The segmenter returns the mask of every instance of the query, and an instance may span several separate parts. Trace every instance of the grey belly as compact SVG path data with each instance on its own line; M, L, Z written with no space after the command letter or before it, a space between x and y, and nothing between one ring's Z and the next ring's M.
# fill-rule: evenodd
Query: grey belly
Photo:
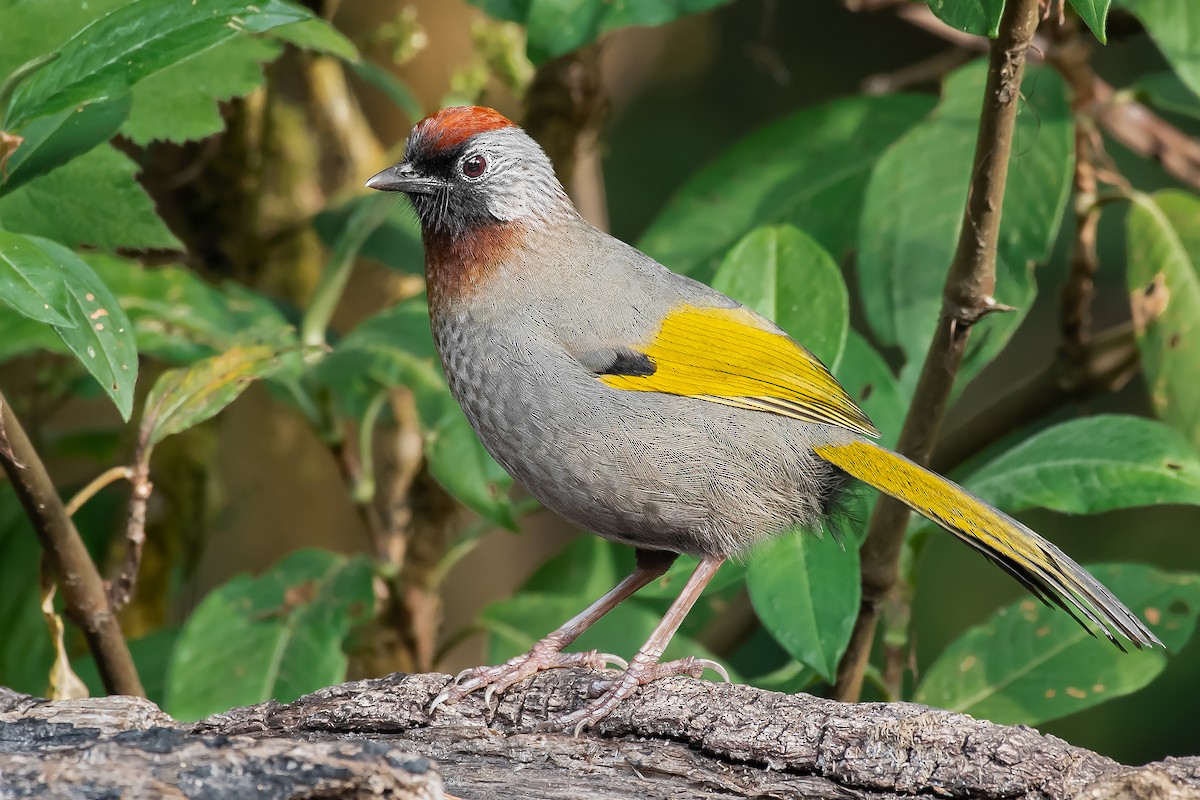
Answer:
M487 450L539 501L574 523L607 538L644 548L700 555L732 555L764 536L799 525L814 527L840 494L847 478L811 452L811 441L830 430L761 412L739 410L701 400L649 392L630 392L607 387L566 354L538 353L509 345L499 352L489 346L490 358L477 357L464 342L440 339L452 390Z

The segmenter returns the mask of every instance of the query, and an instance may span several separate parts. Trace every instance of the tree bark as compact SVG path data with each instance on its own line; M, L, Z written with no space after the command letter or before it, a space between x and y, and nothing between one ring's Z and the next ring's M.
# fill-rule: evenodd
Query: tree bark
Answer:
M768 692L751 687L672 677L646 687L596 728L579 736L542 730L541 725L581 706L600 689L602 673L567 669L547 672L507 692L491 710L475 695L430 717L424 711L449 678L438 674L400 675L333 686L285 705L273 702L233 710L193 724L174 722L147 701L121 697L51 703L0 690L0 797L39 795L90 799L121 788L129 798L156 784L173 786L174 797L232 797L252 786L259 797L542 798L621 800L632 798L898 798L902 797L1039 798L1179 798L1200 796L1200 758L1176 758L1132 768L1024 726L1004 726L910 703L849 704L808 696Z

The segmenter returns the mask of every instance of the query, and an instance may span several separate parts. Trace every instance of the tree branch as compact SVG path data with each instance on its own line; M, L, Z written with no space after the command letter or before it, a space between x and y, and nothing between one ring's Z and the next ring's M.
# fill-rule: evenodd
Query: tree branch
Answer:
M234 710L191 725L173 722L145 700L44 702L0 690L0 721L11 733L0 746L0 771L12 775L13 759L55 766L67 773L86 750L92 774L114 787L141 785L186 770L195 780L174 782L183 797L211 796L236 775L278 775L283 785L264 781L260 798L317 796L296 790L302 774L314 781L331 780L339 773L325 767L333 757L358 786L370 787L370 770L378 770L377 780L397 780L397 766L412 778L440 772L446 791L475 800L521 797L610 800L656 797L690 800L753 797L794 798L906 798L961 797L1023 800L1121 796L1175 798L1200 789L1200 758L1172 759L1135 769L1023 726L1004 726L914 704L846 704L802 694L786 695L743 686L672 677L644 688L593 731L578 736L540 731L540 725L586 704L602 673L564 669L548 671L505 692L490 711L477 695L428 717L425 710L449 678L438 674L400 675L330 687L285 705L272 702ZM33 786L42 793L65 797L65 779ZM365 789L332 796L376 797ZM287 762L309 761L306 769L287 769ZM426 759L435 760L421 769L407 768ZM93 757L114 768L97 770ZM441 798L441 784L427 796Z
M1196 189L1200 189L1200 140L1186 134L1125 92L1118 93L1113 87L1101 79L1095 78L1092 91L1095 102L1089 107L1079 109L1095 117L1097 123L1116 139L1138 155L1158 161L1167 173ZM986 47L986 40L950 27L935 16L926 4L909 2L905 0L846 0L847 7L853 11L876 11L895 8L896 15L914 26L969 51L980 51ZM1034 47L1029 57L1036 60L1049 48L1035 39Z
M955 255L944 287L942 311L898 442L898 450L919 464L928 465L971 327L983 316L1000 309L994 298L996 250L1009 159L1027 52L1038 24L1038 0L1010 0L1005 7L997 39L991 43L987 78L968 199ZM880 606L898 582L900 554L909 510L898 502L882 496L875 508L862 551L862 605L847 651L839 666L834 696L846 700L858 699L875 634Z
M120 570L108 587L108 598L111 610L115 613L125 606L134 594L146 539L145 530L147 507L153 488L149 475L149 459L150 451L145 442L140 440L137 449L134 466L129 469L128 478L132 487L128 505L124 555Z
M0 461L41 542L45 554L62 590L68 618L82 628L106 689L109 693L144 696L144 692L117 619L109 603L103 581L40 458L5 398L0 393Z

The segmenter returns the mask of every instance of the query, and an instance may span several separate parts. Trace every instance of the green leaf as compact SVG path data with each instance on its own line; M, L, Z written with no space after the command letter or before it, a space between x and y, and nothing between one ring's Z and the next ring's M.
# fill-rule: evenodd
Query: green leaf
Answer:
M1176 74L1195 94L1200 95L1200 17L1190 3L1182 3L1177 0L1118 0L1119 4L1137 17L1142 23Z
M635 565L633 550L594 535L584 534L573 539L558 553L542 564L522 585L520 591L526 593L569 595L577 598L583 606L602 596L633 570Z
M372 397L382 388L404 386L413 391L425 443L425 452L431 474L458 500L481 515L505 527L516 529L508 494L512 479L487 453L446 386L430 332L427 307L421 299L411 299L377 314L360 325L314 368L313 376L330 389L343 412L361 420Z
M752 229L764 224L790 223L807 232L839 260L853 245L868 177L881 153L932 108L932 99L918 95L885 95L850 98L803 110L750 134L693 176L674 196L642 237L639 247L672 269L706 281L726 251Z
M883 359L861 335L851 329L835 376L851 396L867 414L880 432L880 444L894 448L907 412L907 400L897 380ZM846 493L840 503L840 513L834 522L837 528L852 533L855 541L861 542L876 496L873 492L860 491L857 486Z
M173 653L168 673L165 709L179 720L193 720L234 707L273 699L284 702L345 679L347 659L341 648L353 626L370 616L374 606L371 568L365 557L349 557L319 550L302 550L286 556L259 577L239 575L207 596L186 622Z
M408 86L390 71L365 60L351 62L350 68L359 78L382 92L413 122L425 117L425 110L420 101Z
M280 0L251 3L244 0L212 0L183 4L168 0L135 0L93 21L60 47L62 55L19 86L8 109L7 125L18 131L25 122L36 117L53 114L88 103L120 97L143 79L240 34L242 30L262 31L273 27L312 18L308 11Z
M857 269L865 314L882 345L899 345L908 360L900 382L910 391L924 358L941 310L943 284L954 253L967 196L987 67L978 61L951 74L945 82L942 100L934 114L899 140L881 157L868 185L862 213ZM1031 305L1035 293L1030 264L1048 259L1061 222L1071 182L1073 155L1073 123L1062 80L1050 69L1029 68L1022 87L1023 105L1018 117L1009 169L997 257L997 300L1018 307L1018 312L992 315L972 336L960 372L960 388L1000 351Z
M54 239L72 247L86 243L111 252L117 248L140 249L181 249L182 245L166 227L156 211L153 202L135 179L138 168L135 163L110 145L104 144L0 198L0 228Z
M55 659L54 647L40 608L40 544L9 482L0 482L0 587L4 587L0 594L0 685L38 696L46 696L50 671ZM120 512L117 492L102 492L76 513L75 522L93 559L101 559L109 544L108 537L113 521ZM58 447L43 449L46 455L59 456Z
M488 634L488 659L490 663L500 663L528 651L534 643L556 629L585 608L574 595L566 595L523 592L512 598L495 603L485 608L480 617L480 625ZM585 632L571 647L571 651L597 650L631 659L650 636L662 616L657 611L627 600L613 610ZM676 634L666 649L663 661L691 656L716 660L711 652L685 635Z
M664 575L638 592L637 597L644 600L661 599L675 599L681 592L684 585L696 568L698 561L694 556L680 555ZM705 589L705 596L714 594L745 579L746 565L736 560L726 560L720 567Z
M507 495L512 483L511 477L491 456L483 447L466 417L456 403L448 403L444 414L437 424L425 430L425 454L430 474L453 496L469 508L499 525L513 531L519 530Z
M0 308L0 364L17 356L40 350L61 354L65 354L69 352L65 344L52 328L44 323L33 320L23 315Z
M896 379L884 360L860 334L851 329L835 376L850 395L870 417L881 433L880 443L890 447L894 446L907 411L907 402Z
M8 481L0 483L0 584L5 588L0 593L0 676L0 684L24 692L41 696L46 690L48 673L54 658L53 647L40 611L39 580L40 543Z
M1185 434L1195 444L1200 445L1200 382L1196 379L1200 366L1200 198L1181 191L1164 191L1151 196L1137 196L1127 218L1127 278L1131 293L1132 312L1143 368L1151 399L1157 412L1162 419Z
M88 0L87 4L74 0L41 0L32 3L13 0L0 0L0 12L5 23L0 28L0 75L6 75L26 63L53 54L57 59L62 44L77 32L98 17L128 2L128 0Z
M42 323L65 328L76 327L70 317L68 294L62 271L57 262L34 242L23 236L0 231L0 302L31 319Z
M114 136L129 114L131 102L128 95L111 101L94 103L36 119L23 128L24 141L8 161L7 175L0 184L0 196L7 194L37 177L50 171L83 154Z
M267 377L280 368L279 351L269 346L233 347L222 354L196 362L189 367L168 370L159 377L147 396L141 426L141 440L152 447L166 437L186 430L214 416L236 399L252 381Z
M1142 76L1131 87L1140 101L1170 112L1188 116L1200 120L1200 95L1190 89L1173 73L1164 71Z
M326 20L315 17L309 19L273 28L270 33L272 37L295 45L303 49L332 55L354 65L362 63L357 49L354 44Z
M830 534L818 537L803 531L770 539L752 553L747 574L751 601L760 621L785 650L829 681L833 680L839 660L846 647L859 609L860 599L859 562L857 548L842 549Z
M94 252L84 257L117 298L133 324L139 352L173 363L187 363L228 350L236 345L270 344L281 350L298 344L294 328L271 301L247 288L231 284L221 288L211 286L189 269L178 266L145 267L136 261Z
M1076 12L1102 44L1107 44L1106 31L1106 20L1112 0L1070 0L1072 6Z
M849 297L838 266L818 242L792 226L766 226L750 232L731 249L714 276L713 287L772 320L830 367L836 367L845 344L849 323Z
M114 402L124 419L128 420L132 411L133 395L138 369L138 356L131 324L117 300L86 262L61 244L37 237L25 237L29 247L40 249L50 262L58 265L66 291L65 316L72 322L70 326L55 326L55 330L67 346Z
M132 90L133 110L121 133L142 146L154 140L180 142L204 138L224 130L225 124L219 108L219 102L248 94L264 84L263 65L275 59L282 51L282 47L273 41L242 35L169 66L139 82Z
M969 33L994 38L998 35L999 24L1005 5L1004 0L926 0L929 7L938 18L955 29Z
M1120 508L1178 503L1200 505L1200 454L1183 436L1160 422L1132 416L1104 415L1068 421L1041 432L1001 455L968 478L964 484L978 496L1010 512L1039 506L1067 513L1092 514Z
M731 0L638 0L634 2L612 2L608 0L468 0L496 18L522 23L527 26L527 49L530 60L537 64L583 46L596 39L600 34L625 27L661 25L683 16L700 12L725 4Z
M386 266L408 274L423 274L424 257L419 224L415 215L407 201L399 198L384 198L389 200L388 214L382 223L369 234L360 251L360 255L371 258ZM336 207L324 210L313 218L314 229L325 244L331 247L340 240L347 225L357 209L374 198L367 196L359 196Z
M1164 668L1168 657L1162 648L1124 654L1103 640L1097 640L1056 609L1027 598L998 611L986 624L972 628L946 649L926 671L914 700L1005 724L1038 724L1138 690L1152 681ZM1179 651L1192 635L1200 609L1200 575L1164 572L1144 565L1127 564L1090 567L1091 572L1143 618L1171 652Z
M336 345L333 351L314 367L313 376L330 389L343 412L352 417L361 417L372 397L382 388L406 386L414 391L421 423L425 427L432 427L439 422L448 404L453 402L448 393L438 360L429 325L428 310L422 299L415 298L401 302L367 319Z

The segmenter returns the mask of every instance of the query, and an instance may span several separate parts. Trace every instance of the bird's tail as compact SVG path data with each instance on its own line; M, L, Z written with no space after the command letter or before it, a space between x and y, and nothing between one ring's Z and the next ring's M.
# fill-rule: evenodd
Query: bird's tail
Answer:
M1114 634L1119 632L1137 647L1162 645L1152 632L1102 584L1051 543L1021 523L978 498L956 484L872 442L861 440L850 443L817 447L814 452L852 476L893 497L948 530L1010 573L1043 602L1059 605L1094 636L1085 619L1099 627L1108 638L1121 647Z

